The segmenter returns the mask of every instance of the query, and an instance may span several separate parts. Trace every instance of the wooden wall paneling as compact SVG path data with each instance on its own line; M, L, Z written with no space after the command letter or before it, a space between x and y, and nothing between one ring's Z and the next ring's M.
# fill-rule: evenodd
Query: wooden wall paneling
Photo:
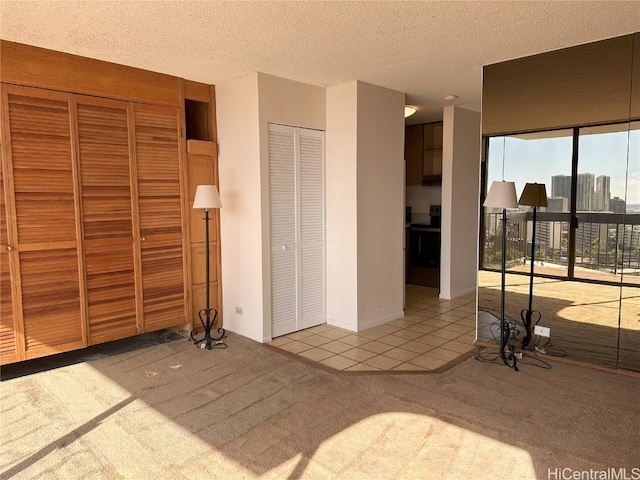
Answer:
M204 213L199 210L193 210L192 207L196 188L198 184L209 184L214 182L213 164L211 156L187 154L187 171L189 199L189 208L188 212L189 220L191 243L204 243L205 239L205 230ZM217 240L216 229L212 227L218 222L218 213L216 209L209 212L210 218L210 240Z
M183 80L183 94L185 99L197 101L210 104L212 100L211 93L211 85L188 80Z
M180 118L178 109L135 104L133 108L135 139L135 152L139 224L143 312L143 331L150 331L186 323L187 300L186 225L184 218L184 178L182 157L184 148L180 138Z
M16 217L8 224L13 231L15 257L14 298L24 334L24 359L84 347L79 254L80 245L77 236L76 212L77 206L70 112L70 95L30 88L6 86L5 103L6 114L5 139L10 138L10 146L6 151L5 165L9 167L4 172L10 179L7 185L11 185L11 210Z
M204 284L206 280L205 244L192 244L191 249L191 261L192 285L197 285ZM210 253L209 257L210 275L210 282L217 282L218 261L216 256L217 246L215 243L210 242Z
M202 325L199 318L199 310L206 308L206 286L203 284L193 286L192 290L194 319L193 324L195 329L197 329L199 333L203 333ZM214 324L214 328L220 328L222 325L221 308L219 301L220 296L219 291L219 286L217 282L210 282L210 308L215 308L218 312L218 316Z
M191 139L187 140L187 153L197 155L197 154L204 155L213 156L217 156L217 146L216 142Z
M7 83L39 87L61 91L136 102L176 106L181 106L181 79L177 77L75 55L3 40L0 44L0 64L3 82Z
M217 137L215 105L215 86L184 81L184 101L195 101L207 104L207 118L200 118L201 110L194 111L198 121L204 122L208 130L205 135L207 139L187 137L187 176L189 207L188 214L191 243L191 287L192 325L197 329L201 328L198 316L199 310L205 307L205 270L204 253L205 232L204 213L191 208L197 184L214 184L218 187L217 168ZM220 222L219 211L215 209L210 211L209 235L210 239L210 306L218 311L216 327L222 326L220 256L219 236ZM191 128L196 135L201 135L201 125L194 125L195 118L191 118ZM190 134L188 127L186 134Z
M128 103L88 97L76 97L76 102L82 207L84 256L88 312L88 343L93 344L131 336L140 332L137 319L134 256L134 241L132 217L131 173L129 157Z
M205 230L204 213L200 210L192 210L192 206L196 188L200 184L213 184L218 185L217 172L217 156L211 155L187 153L187 171L189 202L189 207L188 211L191 243L191 291L192 321L194 328L199 328L200 324L198 317L199 310L205 306L197 296L205 295L204 290L196 292L196 285L200 285L205 282L205 267L204 254ZM221 300L220 279L219 217L219 209L214 209L209 211L210 220L209 225L210 255L210 281L216 288L211 287L210 298L210 306L218 311L218 316L216 327L222 326ZM206 144L210 146L194 149L197 151L214 152L214 142L204 142L198 141L197 144Z
M216 105L216 101L215 86L211 84L210 88L211 92L211 97L210 120L209 124L211 129L210 133L210 137L213 142L217 144L217 124ZM217 154L217 148L216 150L216 156Z

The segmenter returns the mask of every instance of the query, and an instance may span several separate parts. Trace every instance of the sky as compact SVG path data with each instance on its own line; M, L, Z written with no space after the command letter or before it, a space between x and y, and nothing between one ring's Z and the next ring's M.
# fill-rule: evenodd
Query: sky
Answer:
M492 180L515 181L517 196L521 193L526 183L542 183L546 185L547 195L551 197L551 177L555 175L571 175L572 141L572 130L565 130L557 133L564 135L552 138L541 138L527 139L520 137L494 137L490 139L488 163L488 186ZM596 176L605 175L610 177L611 198L616 196L627 201L627 205L640 204L640 129L609 133L595 133L580 136L579 147L578 173L591 173Z

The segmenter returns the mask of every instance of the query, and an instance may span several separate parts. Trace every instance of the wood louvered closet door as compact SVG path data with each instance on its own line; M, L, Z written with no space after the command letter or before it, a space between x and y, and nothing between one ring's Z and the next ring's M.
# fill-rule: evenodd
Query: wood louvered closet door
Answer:
M4 165L0 171L0 358L2 362L14 362L18 360L16 341L18 335L17 328L13 312L13 298L11 276L9 264L10 260L10 253L12 246L9 242L7 224L8 218L6 210L5 190L4 185Z
M70 95L36 89L8 86L3 88L3 107L4 141L3 148L3 178L7 201L7 240L13 246L10 255L11 278L16 328L16 351L20 360L83 347L85 342L83 305L81 299L83 273L79 257L79 224L76 214L77 185L72 142ZM6 290L6 276L3 271L2 290Z
M179 111L175 108L134 104L133 110L139 227L143 309L143 331L150 331L186 323L187 319L185 247L185 220L183 216L183 184L182 149L180 141Z
M134 335L139 332L137 317L136 278L134 255L134 237L130 159L129 116L127 103L83 97L77 97L78 150L79 154L83 225L83 231L88 313L88 342L93 344Z

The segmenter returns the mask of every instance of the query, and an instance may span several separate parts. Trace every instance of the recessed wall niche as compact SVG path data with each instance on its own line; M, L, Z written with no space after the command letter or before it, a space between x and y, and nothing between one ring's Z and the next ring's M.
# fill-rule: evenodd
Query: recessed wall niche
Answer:
M198 101L185 99L185 114L186 136L187 139L210 141L209 114L209 106L207 103Z

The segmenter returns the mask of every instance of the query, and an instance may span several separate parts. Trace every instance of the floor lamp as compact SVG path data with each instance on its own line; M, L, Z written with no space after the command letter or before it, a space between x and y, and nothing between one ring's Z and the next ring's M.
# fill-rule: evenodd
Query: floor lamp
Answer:
M210 271L209 254L210 250L209 239L209 210L215 208L220 209L222 205L215 185L198 185L197 187L193 204L193 208L204 210L205 230L205 267L206 274L205 283L206 306L198 312L199 318L204 330L204 337L200 339L196 339L197 329L191 332L190 336L197 346L208 349L217 348L226 348L226 344L221 340L226 336L223 328L217 328L218 338L212 337L211 332L213 326L217 318L218 314L217 310L210 307Z
M505 293L506 265L507 217L506 210L509 209L517 208L517 200L514 182L498 181L494 181L491 186L483 204L484 207L502 208L502 251L501 274L501 292L500 315L500 357L506 365L517 370L515 357L512 353L508 359L505 351L510 332L505 327Z
M537 315L536 324L538 323L541 317L540 312L534 312L532 308L534 271L535 253L536 225L536 212L538 207L548 207L546 189L544 184L528 183L525 186L518 202L521 205L529 206L533 207L532 230L531 263L530 268L529 303L527 309L521 311L521 316L526 332L522 342L522 348L526 349L531 339L531 335L534 313Z

